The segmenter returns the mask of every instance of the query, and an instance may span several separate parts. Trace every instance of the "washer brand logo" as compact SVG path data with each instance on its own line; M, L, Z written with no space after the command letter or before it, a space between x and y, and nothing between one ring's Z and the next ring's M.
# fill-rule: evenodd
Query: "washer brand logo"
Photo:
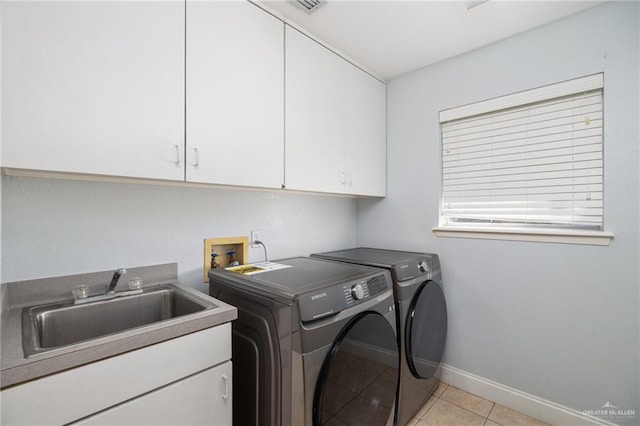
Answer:
M406 265L400 265L400 268L402 269L406 269L410 266L408 265L404 264Z
M311 300L313 301L317 300L321 298L327 297L327 292L321 292L323 293L316 294L311 296Z

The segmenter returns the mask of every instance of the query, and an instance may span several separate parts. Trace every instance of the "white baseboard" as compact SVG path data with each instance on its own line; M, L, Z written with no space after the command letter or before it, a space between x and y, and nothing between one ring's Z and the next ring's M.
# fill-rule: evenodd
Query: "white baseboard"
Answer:
M440 374L440 381L471 393L555 426L568 425L593 425L616 426L614 424L561 405L518 390L442 363Z

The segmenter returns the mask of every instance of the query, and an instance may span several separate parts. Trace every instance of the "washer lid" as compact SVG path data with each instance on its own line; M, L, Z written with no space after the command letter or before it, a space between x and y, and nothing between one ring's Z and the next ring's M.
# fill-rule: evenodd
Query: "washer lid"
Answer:
M356 248L320 253L311 255L312 257L335 260L390 269L397 281L404 281L418 277L426 276L430 270L434 269L439 263L435 254L391 250L361 247Z
M424 257L424 254L408 252L371 248L359 247L357 248L334 251L311 255L321 257L327 259L333 259L374 266L390 268L399 264L415 260L418 257Z
M225 269L214 269L209 272L210 286L225 285L250 293L263 295L272 300L291 305L297 302L300 318L303 322L316 320L362 304L380 295L393 301L392 283L389 271L384 269L332 261L299 257L274 261L274 262L288 267L259 273L254 275L245 275Z
M259 291L271 293L291 299L297 296L316 291L331 286L337 286L343 283L370 277L381 273L380 269L361 265L335 262L326 260L300 257L272 261L289 267L252 275L244 275L226 270L211 270L210 279L223 275L248 287L254 288Z

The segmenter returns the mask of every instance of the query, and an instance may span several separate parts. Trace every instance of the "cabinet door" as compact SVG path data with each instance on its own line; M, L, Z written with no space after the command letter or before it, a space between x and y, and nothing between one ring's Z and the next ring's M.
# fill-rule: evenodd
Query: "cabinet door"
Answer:
M229 361L224 364L197 374L140 397L132 400L76 423L73 425L128 425L132 426L137 425L232 425L232 363Z
M345 135L345 125L350 112L345 103L347 88L342 77L349 72L349 68L353 66L326 48L298 31L287 26L285 34L286 42L286 103L285 134L286 139L285 156L285 184L288 189L341 193L345 191L344 153Z
M386 196L386 85L368 74L354 67L349 74L345 76L349 96L344 100L349 112L349 119L345 127L345 148L346 192L353 195L374 196Z
M386 85L321 45L292 28L286 27L286 128L285 182L287 188L292 189L365 195L384 196L386 191Z
M248 2L187 1L187 5L186 98L187 105L186 114L187 163L186 176L187 181L275 188L281 188L283 183L284 161L284 23Z
M151 2L80 2L74 1L24 2L2 2L2 161L4 167L138 177L184 180L184 121L184 3L177 1Z

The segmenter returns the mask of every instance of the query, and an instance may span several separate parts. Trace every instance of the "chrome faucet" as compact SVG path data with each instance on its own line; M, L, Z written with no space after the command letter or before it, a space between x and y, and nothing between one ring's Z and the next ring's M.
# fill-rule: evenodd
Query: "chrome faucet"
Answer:
M122 275L126 274L126 269L121 268L116 270L113 275L111 282L105 286L105 293L92 296L88 296L88 287L83 285L75 287L73 291L74 299L74 304L82 304L113 299L130 295L143 293L143 289L138 285L138 287L123 291L116 292L115 289Z
M105 294L113 293L115 292L115 288L121 276L125 274L126 273L126 269L122 268L115 271L111 281L105 288Z

